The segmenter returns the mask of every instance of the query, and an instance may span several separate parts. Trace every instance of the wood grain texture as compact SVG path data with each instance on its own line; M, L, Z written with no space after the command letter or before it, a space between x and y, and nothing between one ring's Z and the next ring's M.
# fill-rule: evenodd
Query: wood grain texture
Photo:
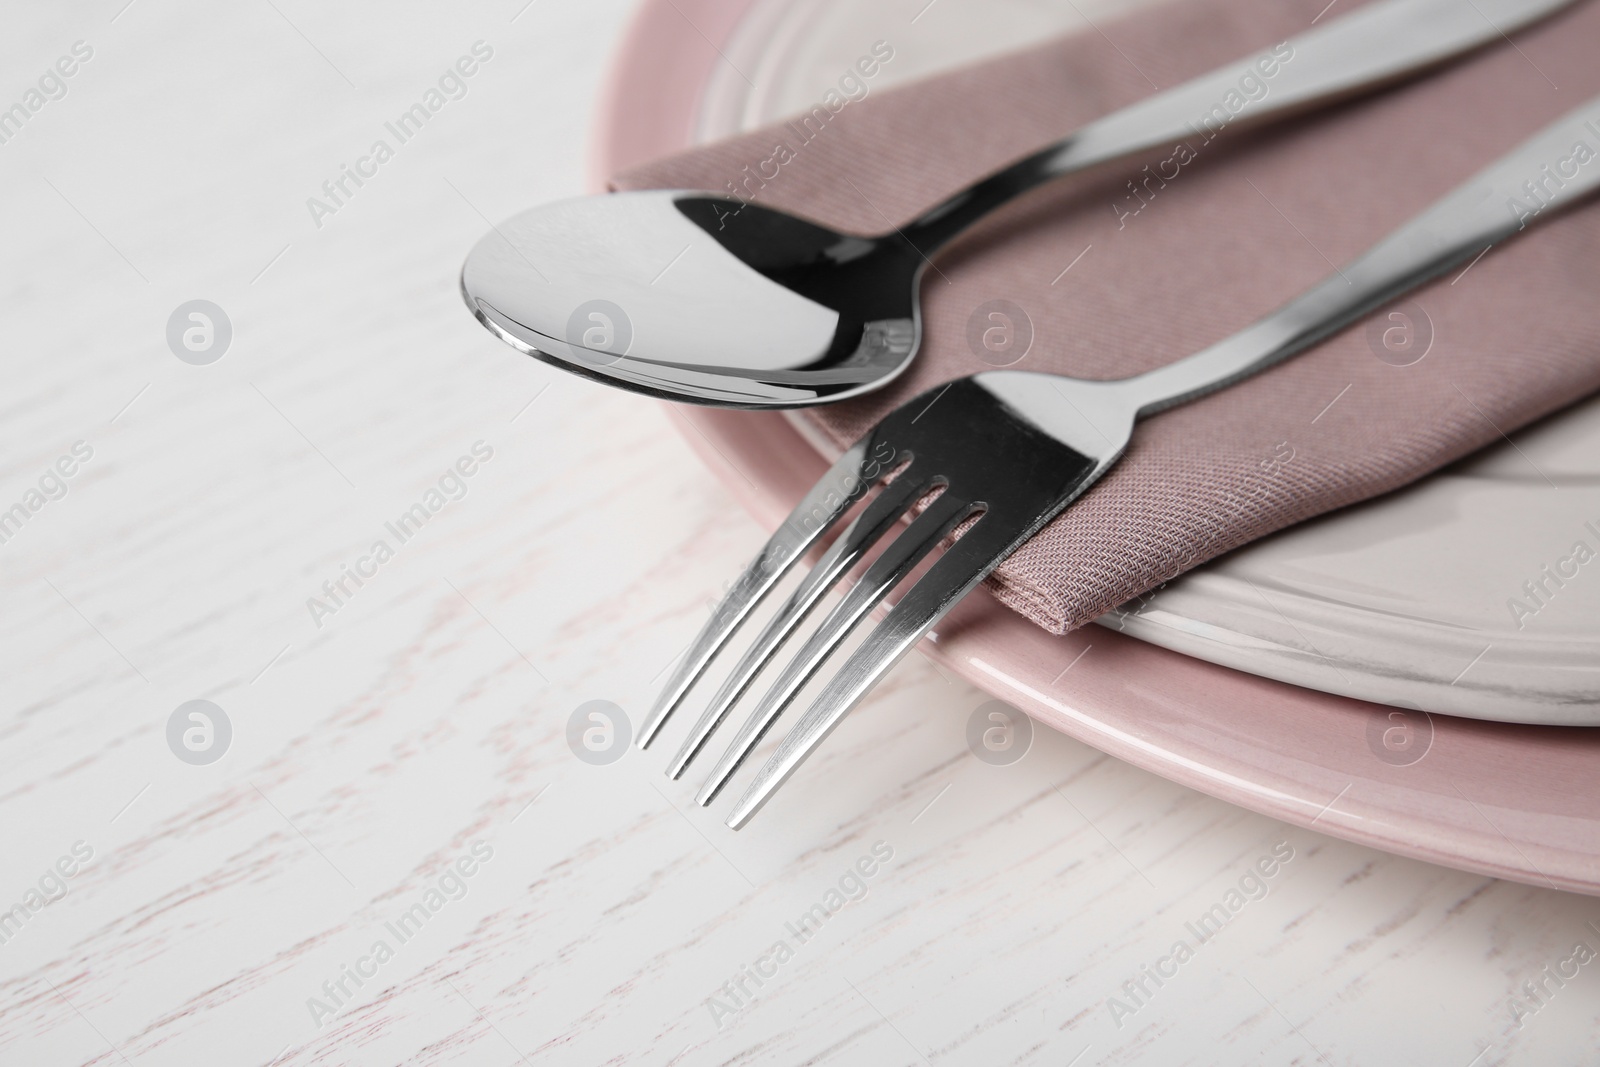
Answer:
M79 11L14 6L0 42L0 104L16 99L80 39L94 54L0 151L5 384L0 421L0 505L10 507L78 440L94 455L0 547L0 910L41 889L61 898L0 931L0 1064L609 1064L1576 1063L1592 1059L1599 1034L1591 963L1560 987L1540 974L1600 939L1595 901L1446 871L1295 830L1180 788L1044 731L1018 764L989 767L966 750L966 722L985 697L914 658L904 663L748 830L734 835L661 773L666 751L590 766L567 747L568 716L585 700L613 700L635 719L727 577L764 537L701 469L656 404L551 374L496 343L469 319L454 288L461 256L493 218L582 188L581 150L603 62L627 15L624 1L320 7L298 1L208 6L118 0ZM481 39L494 57L319 228L305 205ZM306 606L480 440L494 455L320 627ZM1130 1015L1114 1019L1112 1002L1281 841L1295 856ZM168 351L164 327L174 307L198 297L225 308L235 335L220 362L190 367ZM168 717L189 699L215 701L234 728L221 760L191 767L167 747ZM493 851L403 944L389 931L477 841ZM806 940L789 931L879 841L894 854ZM394 953L319 1026L308 1004L383 938ZM783 940L792 951L740 1009L716 1019L709 999ZM1509 1003L1525 981L1544 981L1539 1010L1512 1024ZM79 841L93 856L58 883L51 873Z

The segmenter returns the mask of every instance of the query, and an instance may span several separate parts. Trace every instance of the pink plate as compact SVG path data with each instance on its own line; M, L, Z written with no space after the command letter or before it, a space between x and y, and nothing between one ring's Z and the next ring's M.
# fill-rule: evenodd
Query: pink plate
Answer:
M977 592L948 617L920 650L954 673L1070 736L1163 777L1284 821L1384 850L1461 869L1594 895L1600 888L1600 730L1502 724L1409 711L1316 692L1193 659L1098 627L1054 637ZM754 0L643 0L615 58L599 112L591 169L596 187L614 170L691 145L697 108L720 53ZM703 460L761 521L773 528L828 464L783 415L676 406L672 413Z

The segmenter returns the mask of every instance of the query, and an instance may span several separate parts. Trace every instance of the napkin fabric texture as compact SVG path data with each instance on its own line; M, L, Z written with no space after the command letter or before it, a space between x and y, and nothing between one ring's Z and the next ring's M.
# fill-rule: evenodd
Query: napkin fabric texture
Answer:
M1099 379L1126 377L1179 359L1246 326L1311 286L1546 124L1600 92L1600 0L1586 0L1567 12L1399 87L1261 129L1199 134L1108 171L1043 187L987 219L939 254L923 282L924 339L914 367L882 393L797 415L841 449L897 404L953 378L994 368L968 337L994 324L983 306L1007 300L1031 322L1031 344L1015 368ZM1105 478L1003 564L988 583L1002 602L1054 633L1065 632L1205 561L1287 526L1399 488L1600 388L1600 205L1589 203L1541 223L1300 356L1233 387L1140 422L1125 457ZM876 233L905 222L965 185L1103 115L1236 58L1260 53L1309 28L1327 0L1175 0L1071 36L847 103L806 141L784 123L633 168L613 177L615 189L686 188L727 192L730 181L756 203L792 211L847 232ZM1318 26L1362 6L1342 0Z

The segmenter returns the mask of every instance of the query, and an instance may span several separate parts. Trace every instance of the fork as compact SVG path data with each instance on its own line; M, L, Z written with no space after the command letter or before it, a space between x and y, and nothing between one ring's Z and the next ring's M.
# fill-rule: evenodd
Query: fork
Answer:
M779 672L696 795L702 806L711 803L793 700L863 619L948 537L959 534L849 656L755 776L726 821L735 830L747 823L889 669L997 566L1104 474L1123 453L1138 419L1216 391L1309 348L1411 289L1431 280L1600 187L1600 102L1599 96L1556 121L1397 229L1346 267L1249 327L1177 362L1134 377L1100 382L1025 371L993 371L956 379L916 397L893 411L840 456L737 579L683 657L640 731L639 745L647 748L731 638L791 567L875 487L886 483L837 538L771 618L715 693L666 771L678 779L802 621L889 531L915 511L906 529L891 540ZM1574 149L1580 141L1590 149L1580 162Z

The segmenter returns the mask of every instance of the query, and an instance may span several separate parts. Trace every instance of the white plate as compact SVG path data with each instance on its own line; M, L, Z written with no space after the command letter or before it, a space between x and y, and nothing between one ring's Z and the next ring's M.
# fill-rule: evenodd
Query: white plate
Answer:
M1512 722L1600 726L1600 400L1590 400L1399 493L1295 527L1195 570L1143 600L1098 621L1143 640L1211 662L1331 693L1462 716ZM1126 0L759 0L741 22L703 99L697 133L702 141L728 135L808 107L877 39L892 42L897 57L877 81L877 89L1087 27L1085 23L1136 5Z

